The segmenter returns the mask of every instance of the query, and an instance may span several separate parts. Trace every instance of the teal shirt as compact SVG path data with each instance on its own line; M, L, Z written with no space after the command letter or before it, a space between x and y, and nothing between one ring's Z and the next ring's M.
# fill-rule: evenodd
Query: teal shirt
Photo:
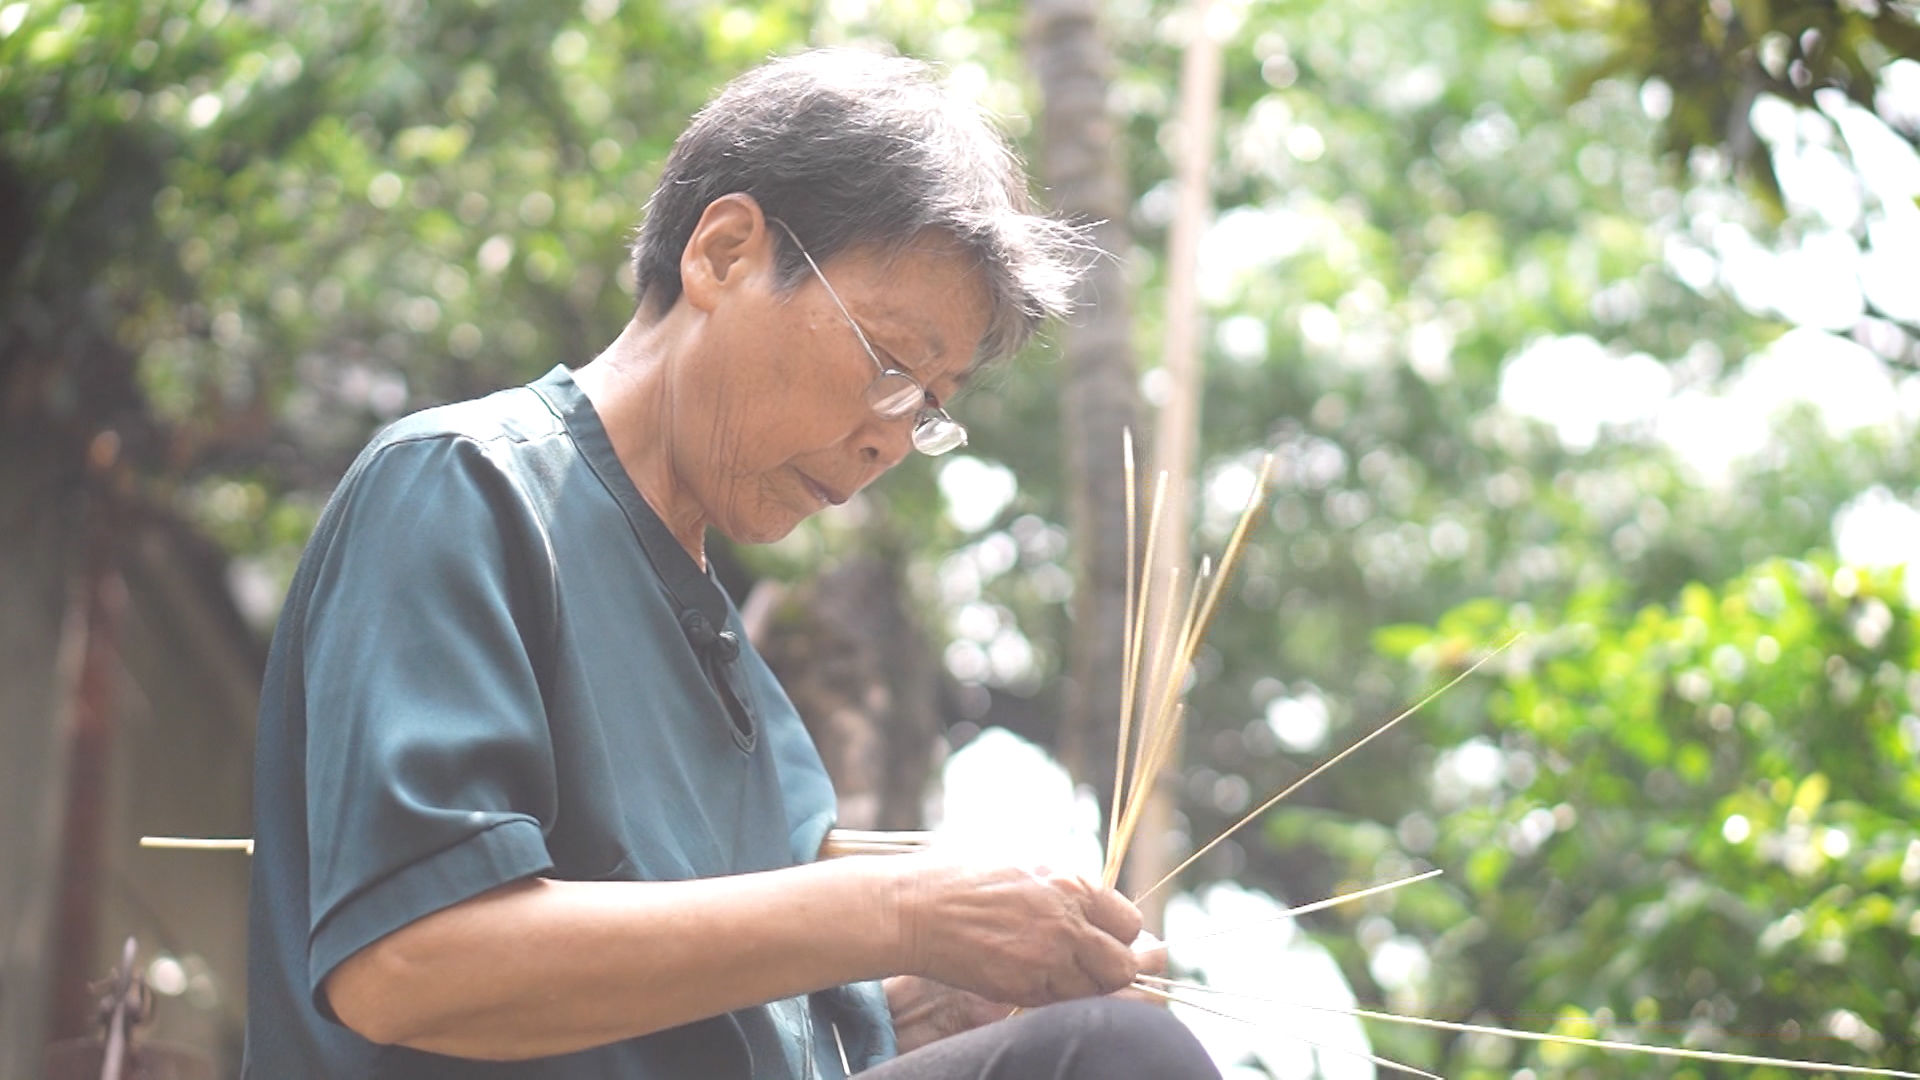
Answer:
M837 988L574 1054L526 1062L485 1064L367 1043L327 1015L317 988L345 957L401 926L502 884L533 876L575 880L681 880L782 868L812 859L835 813L831 784L793 707L745 636L730 600L674 540L628 479L591 404L563 367L529 386L411 416L383 432L358 458L323 511L283 609L266 670L257 746L245 1077L261 1080L421 1077L662 1080L838 1080L842 1046L856 1071L892 1056L892 1030L876 983Z

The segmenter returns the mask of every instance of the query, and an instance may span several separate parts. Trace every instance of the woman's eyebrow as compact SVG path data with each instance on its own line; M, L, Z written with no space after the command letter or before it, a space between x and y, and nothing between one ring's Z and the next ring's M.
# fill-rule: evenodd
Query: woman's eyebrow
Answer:
M945 339L936 326L912 310L882 302L874 306L866 318L866 325L879 332L868 334L875 348L898 362L905 364L914 375L923 379L931 390L931 381L924 379L927 369L947 356ZM952 383L951 393L940 395L943 400L957 397L967 386L979 366L976 359L970 357L965 365L939 378ZM926 346L911 359L902 359L897 350L882 343L882 335L898 342L897 334L913 338L915 346Z
M945 341L938 329L918 315L910 311L885 305L876 307L871 318L885 330L904 333L913 338L916 346L925 345L924 351L917 348L914 357L908 362L920 365L927 365L944 357L946 353Z

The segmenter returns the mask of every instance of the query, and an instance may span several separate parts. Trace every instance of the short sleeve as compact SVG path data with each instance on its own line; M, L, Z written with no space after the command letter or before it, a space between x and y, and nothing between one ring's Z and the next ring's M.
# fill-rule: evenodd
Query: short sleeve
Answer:
M557 802L553 753L540 684L555 613L552 560L540 519L510 474L472 439L442 436L387 444L369 452L344 483L309 593L303 623L310 910L309 968L316 1004L326 1009L318 988L337 965L362 947L412 921L506 883L545 872L553 865L544 842Z

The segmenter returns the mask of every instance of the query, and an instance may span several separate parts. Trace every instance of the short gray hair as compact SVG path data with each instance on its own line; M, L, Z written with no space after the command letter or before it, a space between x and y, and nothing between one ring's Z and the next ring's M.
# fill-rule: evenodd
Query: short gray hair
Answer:
M940 229L976 260L990 302L989 320L976 363L1016 352L1044 320L1065 314L1071 291L1095 251L1081 229L1034 212L1022 163L984 114L939 88L930 65L853 49L826 49L774 60L734 79L694 117L670 154L632 250L642 309L664 314L681 296L680 258L700 217L715 199L738 192L754 197L766 215L783 220L822 263L851 246L898 252L924 229ZM775 231L782 288L793 288L808 271L787 237Z

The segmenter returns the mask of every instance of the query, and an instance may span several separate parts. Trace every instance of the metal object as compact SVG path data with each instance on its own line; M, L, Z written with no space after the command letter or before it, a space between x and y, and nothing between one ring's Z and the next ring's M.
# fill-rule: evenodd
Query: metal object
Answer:
M153 1016L153 993L137 970L137 942L130 936L123 945L122 958L109 979L95 986L101 993L98 1004L99 1036L54 1043L47 1048L45 1080L214 1080L214 1066L205 1056L185 1048L154 1042L136 1042L135 1030Z
M108 996L101 1000L106 1036L100 1080L122 1080L131 1027L151 1016L151 994L143 979L133 972L137 949L136 940L130 936L124 944L121 961L112 978Z

